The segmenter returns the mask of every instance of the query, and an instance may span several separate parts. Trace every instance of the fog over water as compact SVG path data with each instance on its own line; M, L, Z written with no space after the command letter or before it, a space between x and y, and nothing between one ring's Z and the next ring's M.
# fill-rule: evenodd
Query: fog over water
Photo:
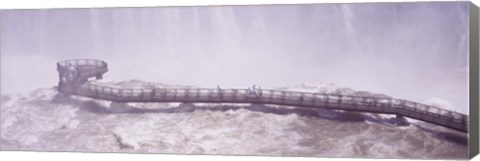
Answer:
M365 90L425 103L437 103L452 107L463 113L468 113L467 57L468 51L468 7L466 2L442 2L438 3L387 3L239 6L182 7L128 8L80 9L26 10L1 10L1 94L32 91L38 88L55 86L58 81L55 63L60 60L74 58L96 58L108 62L110 71L105 75L105 79L120 81L134 79L171 84L192 85L207 87L244 87L256 84L266 88L295 85L305 82L327 82L359 90Z

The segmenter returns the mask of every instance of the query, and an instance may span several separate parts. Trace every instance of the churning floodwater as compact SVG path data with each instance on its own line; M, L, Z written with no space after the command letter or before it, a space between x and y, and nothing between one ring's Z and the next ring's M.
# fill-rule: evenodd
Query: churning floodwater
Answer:
M218 85L225 88L246 88L254 84L266 89L282 87L286 89L331 92L344 92L365 91L437 106L468 114L468 2L424 2L420 3L384 3L230 6L67 9L13 10L0 10L1 82L1 150L128 152L302 156L405 158L467 158L467 134L412 120L406 120L412 124L401 126L393 125L391 116L273 106L268 105L232 104L131 103L123 104L59 94L53 86L59 82L55 63L61 60L76 58L95 58L108 62L109 72L103 76L110 85L147 87L160 85L147 82L214 88ZM126 80L143 80L119 82Z
M408 124L395 125L395 116L348 112L331 111L324 109L315 109L281 106L246 104L196 104L174 103L117 103L74 96L68 96L58 93L55 88L44 88L35 91L26 96L16 95L2 95L1 124L1 150L69 151L90 152L131 152L154 153L197 154L258 155L281 156L351 157L396 158L435 158L464 159L468 157L468 137L465 133L413 120ZM358 92L348 88L342 88L333 84L323 83L312 84L306 83L300 85L280 89L287 90L344 94L361 94L367 96L379 95L367 92ZM150 83L135 80L126 82L98 82L103 84L126 88L161 88L170 87L163 84ZM401 123L406 120L396 120Z

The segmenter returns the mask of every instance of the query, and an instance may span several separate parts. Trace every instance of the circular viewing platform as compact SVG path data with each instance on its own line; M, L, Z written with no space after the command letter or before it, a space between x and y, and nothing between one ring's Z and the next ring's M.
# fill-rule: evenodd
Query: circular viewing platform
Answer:
M97 79L102 79L104 73L108 72L108 66L106 62L100 60L92 59L73 59L61 61L57 63L57 69L59 76L59 90L62 92L66 90L73 90L83 84L87 82L89 78L95 77Z

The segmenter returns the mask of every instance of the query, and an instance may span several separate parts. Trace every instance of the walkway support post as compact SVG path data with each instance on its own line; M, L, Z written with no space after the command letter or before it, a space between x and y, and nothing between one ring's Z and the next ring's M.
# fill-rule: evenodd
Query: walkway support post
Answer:
M405 117L403 115L397 114L396 113L396 118L399 119L403 119Z

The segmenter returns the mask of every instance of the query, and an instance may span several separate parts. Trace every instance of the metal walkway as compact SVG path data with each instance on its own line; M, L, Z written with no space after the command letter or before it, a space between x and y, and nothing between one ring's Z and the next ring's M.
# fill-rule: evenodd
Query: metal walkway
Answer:
M177 89L169 88L139 89L129 89L103 86L89 83L88 79L94 77L97 79L101 79L104 73L108 71L107 63L99 60L89 59L75 59L63 61L57 63L57 70L59 74L60 81L58 90L63 93L117 102L187 102L210 103L240 103L269 104L293 106L297 106L311 108L325 108L329 109L376 113L387 114L394 114L398 116L403 116L431 123L464 132L468 132L468 116L460 113L402 99L387 98L367 97L320 93L316 93L285 91L263 89L255 93L246 89L233 89L181 88ZM78 73L74 80L63 83L62 79L68 73L67 64L74 65L77 69Z

